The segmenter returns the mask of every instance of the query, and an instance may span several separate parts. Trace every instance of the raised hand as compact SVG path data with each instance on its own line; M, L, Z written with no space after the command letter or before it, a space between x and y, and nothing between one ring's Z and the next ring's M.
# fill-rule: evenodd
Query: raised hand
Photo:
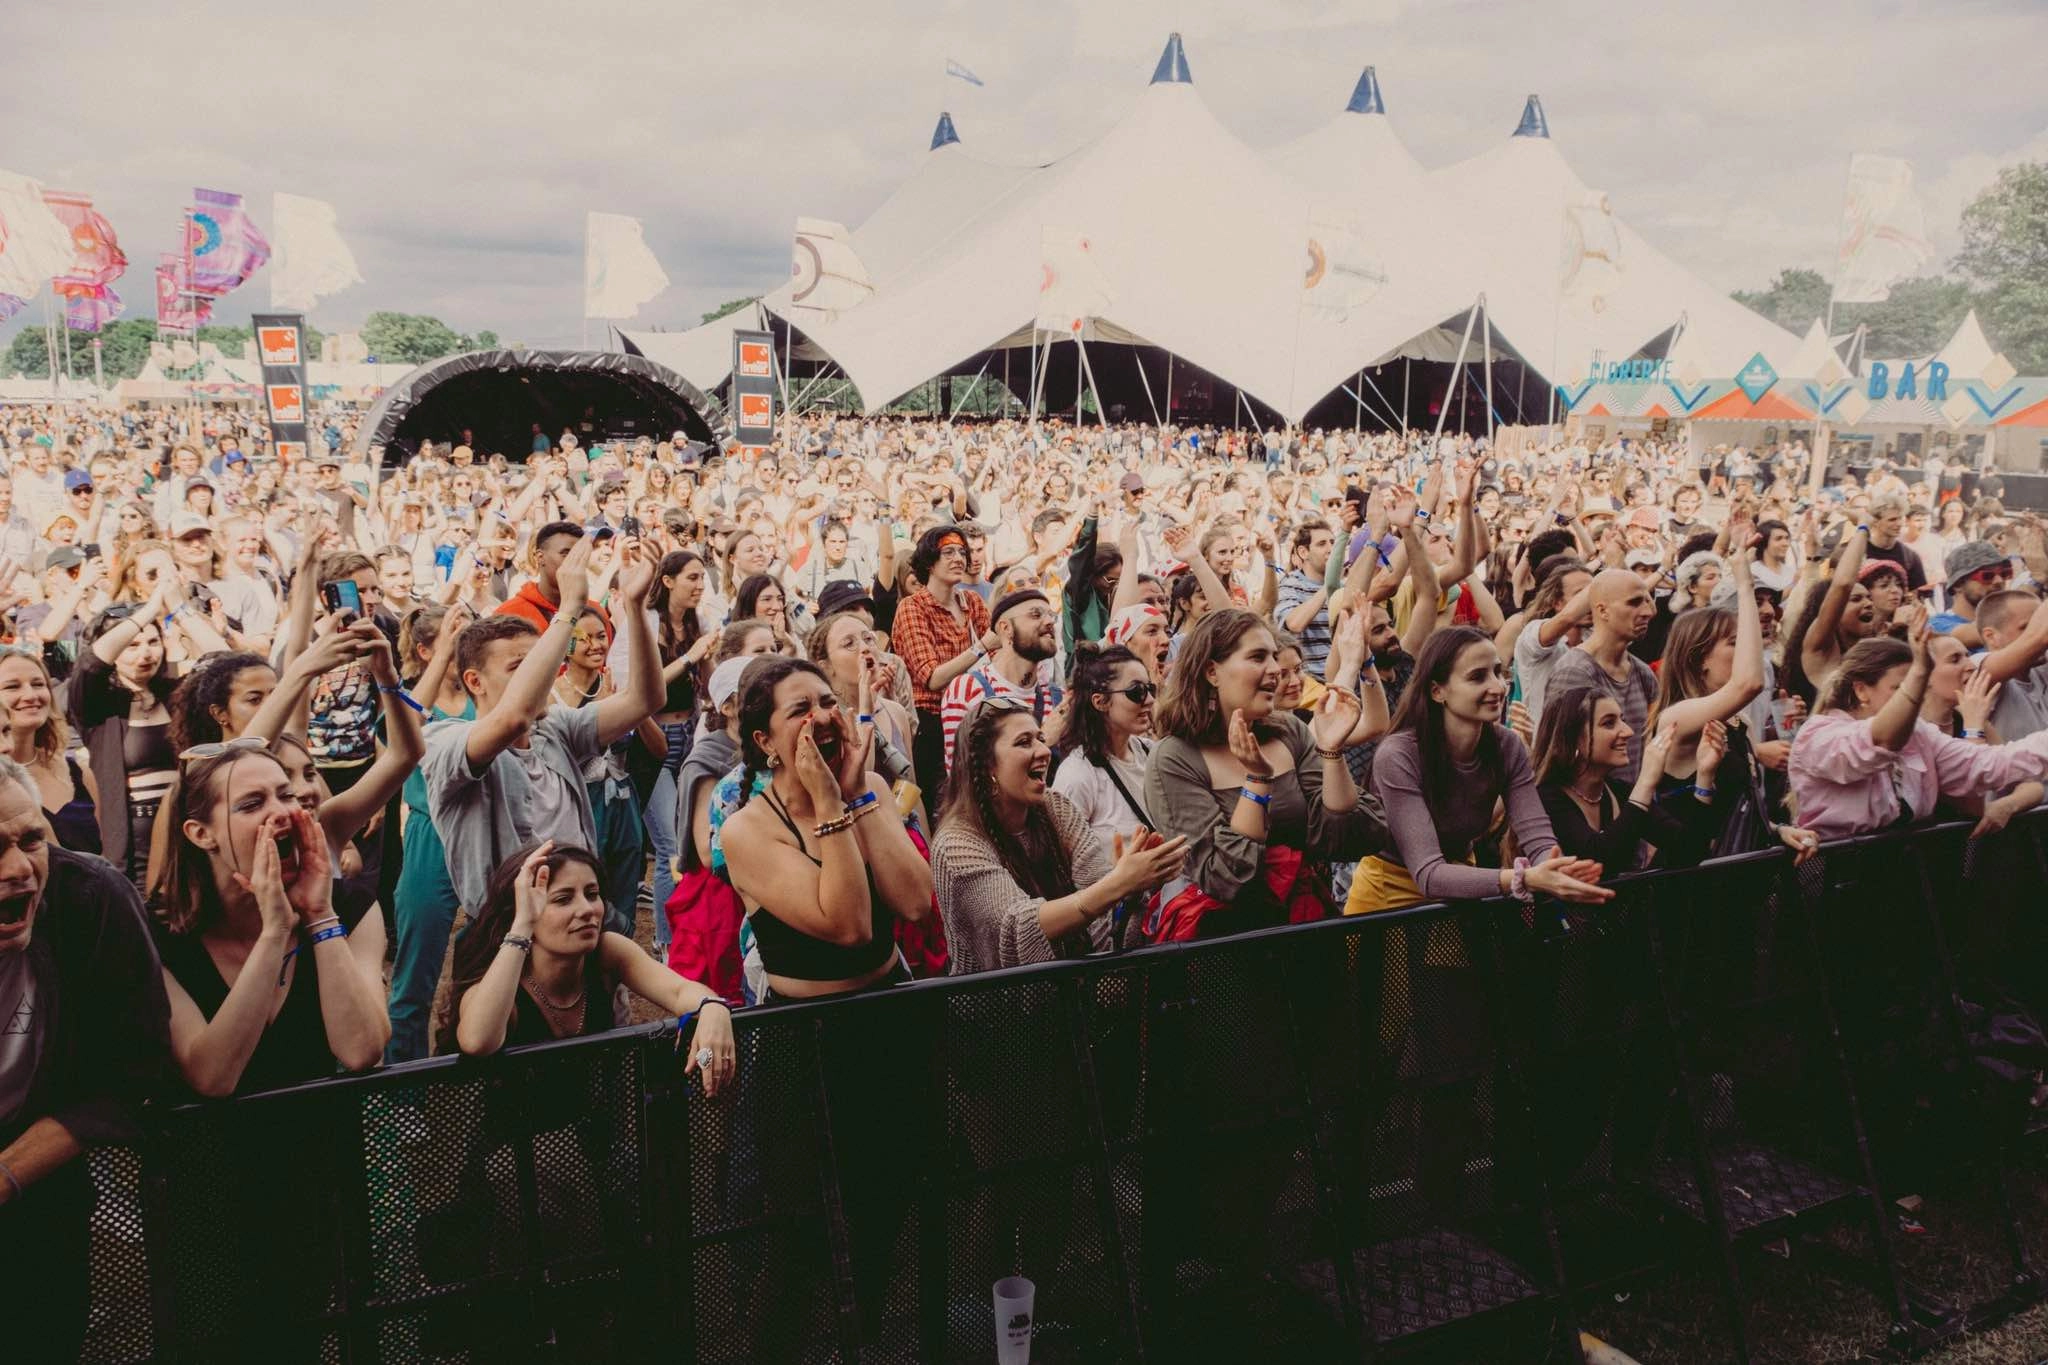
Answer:
M1312 734L1319 749L1332 750L1339 748L1353 731L1363 714L1362 700L1349 689L1332 686L1326 688L1317 705L1311 724Z
M1249 778L1270 779L1273 775L1272 764L1263 751L1242 709L1233 711L1229 721L1227 734L1230 751L1244 767Z
M558 612L574 615L587 603L590 583L590 561L594 542L587 536L577 541L557 571L558 586L561 594Z
M1980 666L1973 670L1963 687L1957 705L1965 729L1983 731L1995 708L2003 685L1991 677L1989 670Z
M233 872L232 876L240 888L255 899L264 931L288 936L297 926L299 918L287 892L282 875L282 861L275 841L289 829L289 822L281 815L268 820L260 827L249 873Z
M1157 890L1181 873L1189 842L1185 834L1167 840L1140 825L1130 836L1116 835L1113 841L1114 866L1111 875L1115 879L1119 898L1136 892Z
M636 608L644 605L651 591L656 575L656 565L646 546L637 538L628 538L619 545L616 587L627 603Z
M295 874L283 885L288 900L303 922L311 922L332 912L333 868L325 832L311 811L296 806L289 815L287 827L296 859Z
M796 745L793 766L794 774L820 812L828 812L834 806L843 802L838 776L822 755L815 737L818 718L815 714L804 722Z
M555 842L549 839L537 847L522 864L515 882L514 914L510 932L529 937L546 906L550 876L548 861L555 848Z

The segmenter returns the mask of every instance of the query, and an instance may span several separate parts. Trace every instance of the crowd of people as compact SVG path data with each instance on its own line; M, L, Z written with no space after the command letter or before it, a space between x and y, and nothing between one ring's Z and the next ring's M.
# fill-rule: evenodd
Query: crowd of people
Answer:
M0 767L0 1269L82 1332L86 1145L121 1139L142 1101L239 1095L444 1052L473 1054L615 1028L639 1009L692 1019L687 1065L714 1099L738 1083L733 1010L1443 900L1606 902L1619 875L1778 844L1804 859L1825 839L1965 812L1989 832L2042 800L2048 773L2048 627L2039 524L1948 450L1816 481L1797 442L1756 451L1558 434L1508 455L1468 436L806 417L766 452L535 428L531 450L481 451L469 433L355 459L355 413L325 413L306 461L283 465L247 413L46 405L0 410L0 694L11 745Z

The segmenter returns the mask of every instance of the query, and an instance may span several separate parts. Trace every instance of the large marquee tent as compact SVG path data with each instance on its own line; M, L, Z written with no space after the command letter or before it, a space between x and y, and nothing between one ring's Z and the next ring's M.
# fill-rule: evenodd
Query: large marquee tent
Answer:
M1523 365L1544 391L1583 373L1596 352L1608 360L1681 353L1704 374L1730 374L1761 353L1778 365L1792 360L1799 340L1661 255L1615 215L1607 197L1579 180L1553 141L1540 102L1531 97L1506 144L1433 173L1407 151L1392 127L1376 71L1362 76L1342 112L1301 139L1262 153L1244 144L1211 113L1196 87L1179 35L1170 38L1147 88L1122 120L1072 154L1044 166L1001 166L973 157L948 116L915 173L855 230L803 219L796 234L797 278L765 295L757 306L684 333L619 333L623 348L662 362L709 390L729 374L735 328L773 326L797 359L837 366L873 413L939 375L973 374L1007 351L996 369L1022 394L1052 354L1056 377L1094 372L1106 404L1113 388L1127 397L1132 374L1160 377L1160 353L1213 377L1289 423L1350 390L1354 375L1397 359ZM1248 212L1160 213L1185 197L1178 167L1201 164ZM803 269L821 245L841 287L813 291ZM1096 355L1098 346L1132 347L1138 363ZM1145 401L1159 406L1158 378L1141 378Z

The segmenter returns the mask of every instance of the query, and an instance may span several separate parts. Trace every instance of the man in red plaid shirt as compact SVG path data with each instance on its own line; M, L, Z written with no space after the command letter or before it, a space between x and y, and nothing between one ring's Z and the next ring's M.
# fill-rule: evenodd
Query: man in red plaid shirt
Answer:
M976 593L961 589L968 573L967 542L958 527L950 524L930 528L919 538L911 559L912 577L925 587L898 604L892 627L891 644L910 674L919 723L913 745L913 762L919 783L936 811L936 797L946 771L941 700L947 684L985 659L998 644L990 628L988 604Z

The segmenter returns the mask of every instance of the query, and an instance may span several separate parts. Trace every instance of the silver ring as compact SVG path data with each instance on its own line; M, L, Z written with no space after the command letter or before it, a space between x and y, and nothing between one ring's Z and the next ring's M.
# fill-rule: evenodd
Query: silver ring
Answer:
M701 1070L708 1068L714 1060L714 1051L708 1046L699 1050L696 1054L696 1060Z

